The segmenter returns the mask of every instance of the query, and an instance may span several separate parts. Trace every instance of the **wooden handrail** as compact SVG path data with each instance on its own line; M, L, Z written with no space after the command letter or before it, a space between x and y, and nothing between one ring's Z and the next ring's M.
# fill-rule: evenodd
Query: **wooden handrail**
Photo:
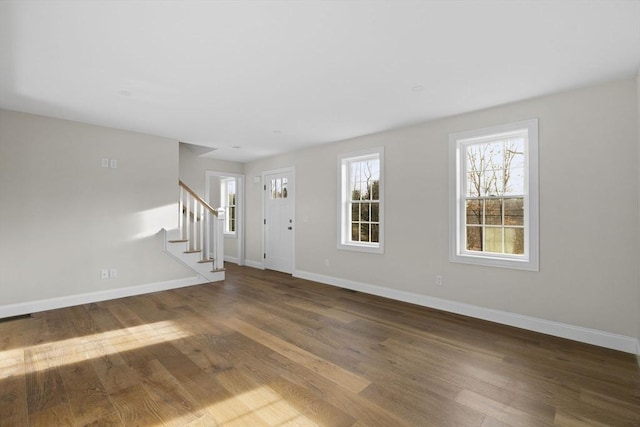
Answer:
M208 210L217 217L218 213L216 209L212 207L206 202L196 193L180 180L179 181L179 186L186 190L192 196L199 202Z

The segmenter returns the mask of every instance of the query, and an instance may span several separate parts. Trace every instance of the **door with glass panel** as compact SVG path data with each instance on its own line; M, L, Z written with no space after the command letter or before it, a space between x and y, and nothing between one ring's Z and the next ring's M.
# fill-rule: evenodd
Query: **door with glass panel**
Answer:
M288 273L293 273L294 235L294 176L292 171L284 171L286 172L269 173L265 175L264 185L265 193L265 217L264 221L265 237L265 251L264 256L265 268Z

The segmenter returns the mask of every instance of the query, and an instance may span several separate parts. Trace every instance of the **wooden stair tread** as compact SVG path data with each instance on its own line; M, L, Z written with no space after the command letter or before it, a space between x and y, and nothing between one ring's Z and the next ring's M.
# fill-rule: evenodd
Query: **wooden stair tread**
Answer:
M201 250L195 249L193 250L187 250L183 252L185 253L198 253L203 251Z
M216 260L212 258L209 258L205 260L199 260L198 263L202 263L213 262Z
M179 243L188 242L188 239L177 239L175 240L170 240L167 242L172 243Z
M226 271L226 268L221 268L223 269L212 269L211 272L221 272Z

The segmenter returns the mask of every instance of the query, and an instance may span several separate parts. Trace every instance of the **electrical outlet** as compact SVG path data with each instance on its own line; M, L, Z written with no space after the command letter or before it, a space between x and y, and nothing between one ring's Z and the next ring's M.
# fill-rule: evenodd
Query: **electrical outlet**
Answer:
M435 278L435 285L438 286L442 286L443 284L443 277L440 275L436 275Z
M110 162L110 168L114 169L118 167L118 161L115 159L111 159Z
M109 166L109 159L107 158L102 158L101 161L101 166L104 168L108 168Z
M101 279L108 279L109 277L109 270L107 269L102 269L101 272Z
M110 268L108 274L109 278L116 278L117 276L117 269L115 268Z

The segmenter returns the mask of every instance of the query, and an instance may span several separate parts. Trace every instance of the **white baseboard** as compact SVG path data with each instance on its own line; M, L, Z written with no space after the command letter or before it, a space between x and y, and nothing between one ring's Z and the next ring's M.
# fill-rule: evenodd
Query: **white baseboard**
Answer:
M248 260L245 260L245 264L246 266L254 268L263 270L265 269L263 263L261 262L250 260L246 259Z
M236 257L229 256L225 255L224 258L224 262L228 262L236 264L238 264L238 258Z
M166 290L207 283L209 281L201 277L196 276L192 277L135 286L105 290L88 293L65 296L27 302L4 305L0 306L0 318L11 317L43 311L96 302Z
M405 291L396 290L384 287L304 271L296 270L293 276L305 279L401 301L498 323L590 344L634 354L640 355L639 342L637 338L542 319L453 301Z

